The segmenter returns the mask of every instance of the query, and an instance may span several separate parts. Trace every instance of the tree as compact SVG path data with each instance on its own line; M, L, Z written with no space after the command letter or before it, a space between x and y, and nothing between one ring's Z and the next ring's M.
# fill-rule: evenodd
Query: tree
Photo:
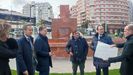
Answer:
M84 21L81 25L81 32L85 34L87 31L88 26L89 22L87 19L86 21Z
M89 21L87 20L81 24L81 27L87 29L88 27Z
M37 24L37 26L44 25L45 25L45 20L43 20L41 19Z

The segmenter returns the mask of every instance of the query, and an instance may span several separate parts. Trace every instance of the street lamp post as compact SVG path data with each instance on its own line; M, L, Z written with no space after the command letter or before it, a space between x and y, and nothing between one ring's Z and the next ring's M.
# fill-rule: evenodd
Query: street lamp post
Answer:
M108 28L107 21L107 11L106 13L107 8L106 6L105 11L105 31L108 32ZM107 1L105 2L106 4L107 6Z
M125 24L124 20L123 20L121 25L119 33L119 37L121 37L122 39L123 35L123 27Z
M123 29L124 24L125 25L124 19L122 22L121 28L121 32Z
M32 10L32 6L33 7L35 8L35 4L30 4L29 8L30 6L30 11L29 9L30 13L30 21L31 23L32 12L31 14ZM35 18L35 13L34 15ZM35 12L35 10L33 11Z
M30 6L30 23L31 21L31 4Z

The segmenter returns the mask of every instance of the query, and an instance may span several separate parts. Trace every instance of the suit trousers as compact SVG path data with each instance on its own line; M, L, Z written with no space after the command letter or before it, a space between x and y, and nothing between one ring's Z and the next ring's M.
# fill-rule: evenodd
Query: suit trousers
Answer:
M84 75L85 62L76 63L72 62L73 75L77 75L77 70L79 65L80 72L80 75Z
M45 66L44 70L40 71L39 70L39 75L49 75L50 69L50 67L49 66Z
M5 65L5 66L2 67L1 65L0 69L0 75L11 75L11 71L9 65Z
M108 67L103 68L97 67L96 70L96 75L101 75L101 68L103 71L103 75L108 75Z

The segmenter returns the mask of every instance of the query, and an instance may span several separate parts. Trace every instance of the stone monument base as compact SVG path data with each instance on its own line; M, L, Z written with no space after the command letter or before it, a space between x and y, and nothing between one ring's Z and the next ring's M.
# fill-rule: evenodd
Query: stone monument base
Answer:
M53 54L53 57L69 57L69 55L65 50L66 45L68 41L67 39L49 39L49 42L51 50ZM88 57L92 57L93 56L93 52L90 48L88 52Z

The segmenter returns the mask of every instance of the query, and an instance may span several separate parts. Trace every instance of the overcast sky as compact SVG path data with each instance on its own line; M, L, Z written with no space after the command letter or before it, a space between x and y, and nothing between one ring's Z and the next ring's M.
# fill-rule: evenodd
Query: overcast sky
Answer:
M71 5L69 6L75 5L77 0L0 0L0 8L9 9L9 10L13 10L17 11L22 12L22 8L24 4L29 3L32 1L39 2L48 2L52 5L54 14L55 16L59 15L59 7L62 3L62 6L64 4Z
M40 2L48 2L52 5L54 14L55 16L59 15L59 7L62 3L63 6L63 4L67 4L71 6L76 4L76 1L78 0L0 0L0 8L8 9L11 10L11 9L17 11L22 12L22 6L27 3L30 3L31 1ZM133 0L131 0L132 1L133 3Z

